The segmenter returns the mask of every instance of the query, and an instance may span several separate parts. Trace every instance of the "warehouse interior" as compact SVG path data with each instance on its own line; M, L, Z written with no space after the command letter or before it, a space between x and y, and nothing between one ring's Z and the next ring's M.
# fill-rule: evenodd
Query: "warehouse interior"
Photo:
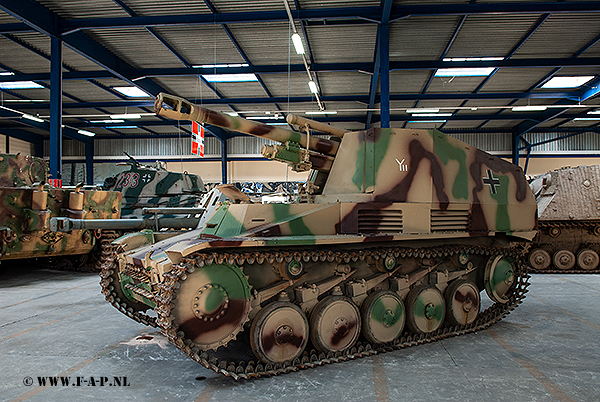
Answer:
M130 155L142 164L163 163L167 170L198 175L205 184L263 182L305 182L309 174L263 156L260 149L275 142L205 123L203 157L192 153L192 124L155 115L155 97L160 93L172 94L214 111L289 130L304 130L285 121L291 113L350 133L375 128L434 129L521 167L528 179L564 167L600 166L600 1L561 0L192 0L185 2L170 0L0 0L0 153L30 155L47 159L51 183L97 185L124 170ZM285 400L452 401L596 401L598 394L600 310L595 302L600 291L600 274L533 273L527 297L515 311L489 328L368 357L260 379L236 381L202 367L177 350L159 330L133 321L111 308L99 290L98 273L60 271L48 264L28 265L26 271L18 261L0 261L0 299L4 305L0 336L2 366L12 368L0 385L5 400L73 400L131 398L146 400ZM38 382L42 376L69 376L73 378L128 377L131 387L49 386ZM600 200L597 183L592 178L590 203ZM322 139L330 137L317 130L309 134Z

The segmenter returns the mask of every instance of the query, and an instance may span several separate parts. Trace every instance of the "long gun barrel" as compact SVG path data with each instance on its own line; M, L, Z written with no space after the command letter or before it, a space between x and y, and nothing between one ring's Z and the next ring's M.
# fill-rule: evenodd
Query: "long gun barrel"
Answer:
M262 151L263 155L269 158L284 161L291 164L294 170L303 171L311 167L320 170L329 170L333 159L337 152L339 146L339 142L312 136L294 131L268 125L210 110L198 105L193 104L182 98L160 92L155 101L155 111L157 115L176 120L184 120L195 121L199 123L206 123L258 137L278 141L282 145L270 146L264 146Z

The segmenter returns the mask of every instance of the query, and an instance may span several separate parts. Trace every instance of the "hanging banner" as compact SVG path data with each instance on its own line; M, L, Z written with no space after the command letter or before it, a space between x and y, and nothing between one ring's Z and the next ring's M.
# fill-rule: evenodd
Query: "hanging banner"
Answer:
M198 124L197 122L193 121L192 124L192 154L197 155L204 158L204 127Z

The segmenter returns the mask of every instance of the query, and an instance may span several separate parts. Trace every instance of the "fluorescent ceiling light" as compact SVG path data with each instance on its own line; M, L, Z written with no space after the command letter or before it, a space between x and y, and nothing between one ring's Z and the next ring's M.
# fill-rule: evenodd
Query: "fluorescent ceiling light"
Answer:
M411 118L412 117L450 117L454 114L450 113L418 113L416 114L412 114Z
M304 50L301 38L299 34L298 33L294 33L291 38L295 48L297 54L305 54L305 50Z
M104 127L106 129L137 129L138 127L139 126L131 125L129 126L120 126Z
M515 107L512 107L511 110L515 112L524 111L524 112L531 111L543 111L547 109L547 106L519 106Z
M576 88L588 82L594 78L594 76L561 76L557 77L554 77L544 84L541 88Z
M310 88L311 93L317 94L318 93L318 89L316 83L312 80L308 82L309 90Z
M435 113L439 112L439 108L410 108L406 109L406 112L411 114L414 113Z
M79 131L78 129L78 133L83 135L92 137L95 136L95 133L85 130L80 129Z
M100 120L93 121L91 120L87 122L91 123L124 123L125 121L126 120L118 119L113 119L109 120Z
M259 116L247 117L247 119L252 120L278 120L283 119L283 116L279 115L274 115L272 116Z
M249 73L247 74L203 74L202 76L206 81L211 82L248 82L259 81L255 74Z
M230 116L235 117L239 116L239 113L235 112L228 112L225 114L228 114Z
M446 62L453 62L472 61L500 61L504 60L504 57L466 57L464 58L444 58L443 61Z
M590 117L588 118L576 118L572 120L576 121L574 120L585 121L595 121L600 120L600 117Z
M415 121L408 121L408 123L444 123L447 121L445 120L419 120Z
M113 89L128 97L152 97L149 95L145 92L137 87L131 86L128 86L124 87L113 87Z
M446 68L437 70L434 76L437 77L456 77L479 76L488 76L496 68L492 67L488 67L484 68Z
M228 64L210 64L196 65L192 65L192 68L226 68L243 67L247 67L250 65L246 63L238 63L230 64L232 63Z
M140 119L142 115L138 114L117 114L115 115L110 115L111 120L112 119L116 119L120 120L125 119Z
M0 76L10 76L15 75L13 74L15 73L11 72L5 71L7 72L0 72Z
M335 111L308 111L304 113L307 115L323 115L332 114L336 114L339 112Z
M11 82L0 82L0 88L3 89L33 89L44 88L43 86L32 81L15 81Z
M28 114L23 114L22 117L26 119L38 122L44 122L44 120L35 116Z
M595 111L590 111L586 113L588 114L600 114L600 110L593 110Z

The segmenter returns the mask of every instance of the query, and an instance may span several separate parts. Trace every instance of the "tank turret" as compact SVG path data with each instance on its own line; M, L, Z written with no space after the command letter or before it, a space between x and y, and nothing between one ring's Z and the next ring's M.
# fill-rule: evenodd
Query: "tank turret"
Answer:
M293 203L257 204L230 185L220 188L233 202L211 202L203 224L196 230L168 238L148 230L115 240L114 264L104 267L101 284L108 301L134 319L158 327L180 350L204 366L233 378L250 378L278 374L356 358L484 329L520 304L528 288L525 246L536 234L536 201L520 168L435 130L391 129L372 128L329 139L269 126L213 112L171 95L160 94L155 103L159 116L211 124L280 142L263 155L292 164L295 169L312 168L303 196ZM481 312L480 293L484 290L494 303ZM156 318L144 313L151 308L158 314Z

